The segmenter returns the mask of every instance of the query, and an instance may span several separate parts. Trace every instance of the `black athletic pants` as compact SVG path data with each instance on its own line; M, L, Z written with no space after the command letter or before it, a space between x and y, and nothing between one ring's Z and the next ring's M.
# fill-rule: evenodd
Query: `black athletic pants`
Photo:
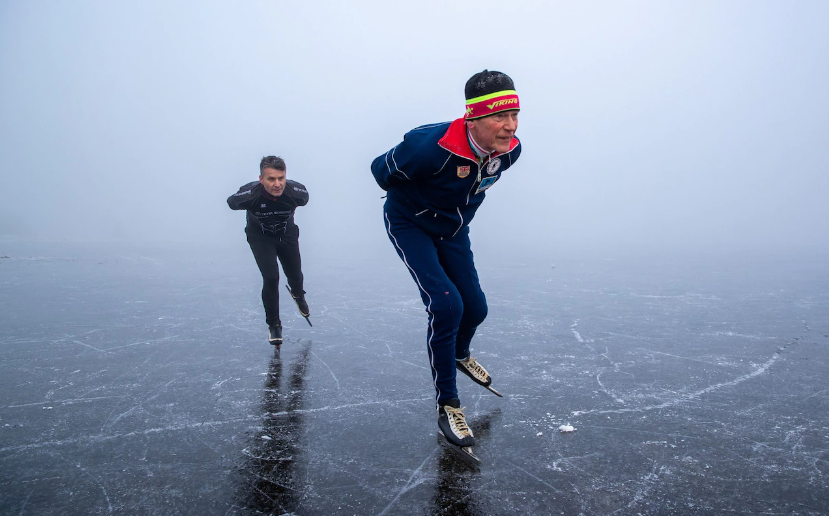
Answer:
M247 239L263 278L262 299L266 317L266 322L269 326L280 323L279 310L279 271L277 257L281 264L289 286L294 294L304 294L303 285L303 275L301 269L301 259L298 241L299 235L299 228L295 225L291 225L282 233L273 234L263 233L259 228L251 227L246 228Z

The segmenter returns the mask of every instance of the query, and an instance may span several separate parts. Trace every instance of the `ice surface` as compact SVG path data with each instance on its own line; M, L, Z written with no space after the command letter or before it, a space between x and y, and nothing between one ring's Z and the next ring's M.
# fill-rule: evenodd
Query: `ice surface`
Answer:
M218 251L0 243L0 338L0 514L204 513L209 514L652 514L773 513L826 514L829 510L829 389L826 378L829 341L829 261L819 257L630 260L606 255L581 258L541 257L537 265L512 263L475 255L491 311L472 343L474 353L494 378L503 400L460 376L459 388L484 466L473 472L439 445L425 349L425 313L411 279L393 253L358 263L303 256L313 328L309 327L286 295L282 301L285 342L279 355L268 342L259 299L259 274L246 248ZM579 431L559 433L564 424Z

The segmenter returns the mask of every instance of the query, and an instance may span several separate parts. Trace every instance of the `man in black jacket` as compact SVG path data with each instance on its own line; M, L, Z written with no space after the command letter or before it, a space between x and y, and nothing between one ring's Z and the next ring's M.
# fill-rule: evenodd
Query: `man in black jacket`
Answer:
M247 239L263 278L262 299L269 328L269 343L280 347L282 340L282 329L279 313L279 297L278 288L279 272L277 258L282 265L293 298L303 316L308 318L310 311L304 296L300 251L298 242L299 228L294 222L294 212L297 207L306 205L309 199L308 191L302 184L286 179L286 163L280 157L268 156L261 159L259 181L249 183L241 187L238 192L226 199L231 210L247 210L247 224L245 230Z

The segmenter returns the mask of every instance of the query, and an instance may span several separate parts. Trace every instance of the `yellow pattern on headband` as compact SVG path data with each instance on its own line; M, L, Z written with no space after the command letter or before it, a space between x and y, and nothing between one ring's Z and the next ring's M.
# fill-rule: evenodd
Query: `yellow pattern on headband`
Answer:
M517 92L514 90L502 90L504 91L497 92L490 94L470 99L466 101L466 105L468 105L488 100L493 98L502 96L507 95L517 95Z

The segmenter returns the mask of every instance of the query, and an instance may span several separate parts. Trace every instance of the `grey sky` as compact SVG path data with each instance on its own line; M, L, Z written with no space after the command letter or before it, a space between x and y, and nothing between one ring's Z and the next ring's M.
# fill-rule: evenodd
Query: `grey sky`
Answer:
M829 184L829 3L823 2L292 2L30 2L5 0L0 7L0 235L79 240L187 240L244 245L243 216L226 209L225 198L256 177L261 156L276 153L287 161L289 177L308 185L312 203L297 213L305 248L321 252L386 246L381 218L382 192L372 179L368 164L415 126L457 118L463 114L463 85L468 77L486 67L512 75L523 106L517 135L525 145L520 161L490 191L472 226L473 248L487 250L505 246L547 252L574 246L826 246Z

